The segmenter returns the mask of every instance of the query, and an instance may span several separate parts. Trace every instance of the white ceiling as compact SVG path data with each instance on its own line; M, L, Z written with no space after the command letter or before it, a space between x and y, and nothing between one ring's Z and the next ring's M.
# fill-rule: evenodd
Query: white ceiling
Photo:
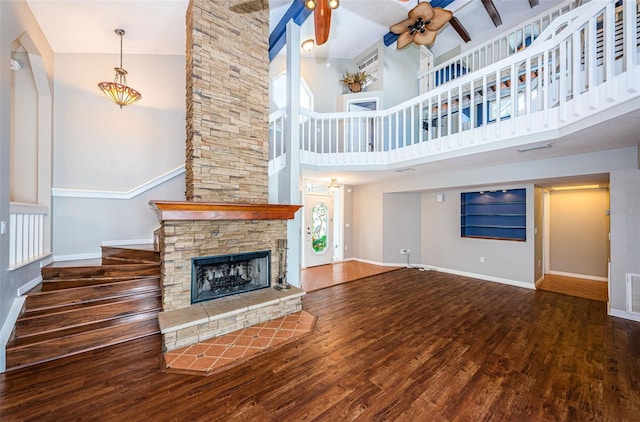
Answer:
M124 45L124 54L185 54L185 15L189 0L26 0L29 5L55 53L118 53L119 43L113 29L122 28L126 30ZM398 0L342 0L339 8L332 13L332 22L329 42L313 51L310 55L326 58L353 58L384 36L388 31L389 26L406 18L408 12L418 1L402 2ZM533 9L529 8L528 0L494 0L504 23L499 29L495 28L483 8L480 0L456 0L446 8L452 10L471 34L473 42L480 42L496 36L505 29L563 1L559 0L540 0L540 5ZM450 26L446 24L433 47L434 53L438 55L461 43L461 39ZM294 0L269 0L270 14L270 32L279 21ZM313 38L313 15L301 26L301 39ZM266 0L237 0L237 4L248 3L266 4Z

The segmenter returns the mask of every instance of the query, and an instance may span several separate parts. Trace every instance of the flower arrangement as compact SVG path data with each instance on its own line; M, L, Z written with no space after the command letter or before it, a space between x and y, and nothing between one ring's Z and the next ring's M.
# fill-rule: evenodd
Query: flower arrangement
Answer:
M360 92L362 88L371 77L369 74L364 71L351 72L347 70L340 81L342 84L352 92Z

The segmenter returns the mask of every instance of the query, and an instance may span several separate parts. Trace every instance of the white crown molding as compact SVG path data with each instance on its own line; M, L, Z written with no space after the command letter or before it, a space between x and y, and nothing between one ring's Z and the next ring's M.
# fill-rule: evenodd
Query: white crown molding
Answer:
M107 191L83 189L61 188L52 188L52 197L83 198L108 199L118 199L129 200L160 185L165 182L183 174L185 170L184 166L180 166L132 189L128 191Z

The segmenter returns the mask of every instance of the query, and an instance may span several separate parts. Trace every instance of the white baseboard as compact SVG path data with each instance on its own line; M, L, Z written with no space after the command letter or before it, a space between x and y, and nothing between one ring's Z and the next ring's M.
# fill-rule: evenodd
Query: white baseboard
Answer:
M535 285L533 283L529 283L513 280L481 274L473 273L462 271L444 268L439 267L427 266L427 268L431 268L437 271L452 274L494 282L528 289L535 289Z
M544 280L544 275L542 276L537 280L536 280L534 284L536 288L537 288L540 283Z
M640 322L640 314L628 313L630 312L623 311L616 309L611 309L610 307L608 314L611 316L621 318L638 322Z
M549 274L554 275L585 279L590 280L605 282L609 280L605 277L595 276L580 274L564 272L563 272L551 270L550 269Z
M93 253L76 254L66 255L54 255L53 259L55 262L66 261L78 260L93 259L101 259L101 252L95 252Z
M26 299L23 295L14 299L8 314L0 331L0 373L4 373L6 370L6 346L9 340L9 339L24 303Z
M406 263L384 263L376 261L358 258L349 258L349 260L361 262L374 265L388 267L406 267Z
M148 239L138 239L120 240L116 240L102 241L100 246L119 246L142 245L147 245L155 243L152 237Z
M17 296L21 296L38 285L42 282L42 278L43 277L39 276L24 284L17 289Z

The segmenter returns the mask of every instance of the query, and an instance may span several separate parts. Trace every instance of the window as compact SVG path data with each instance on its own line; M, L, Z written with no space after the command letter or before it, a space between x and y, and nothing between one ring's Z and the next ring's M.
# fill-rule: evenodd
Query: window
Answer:
M271 91L272 99L278 109L286 107L286 92L287 94L286 86L287 78L286 73L283 73L272 80L272 89ZM300 82L300 107L309 110L313 110L313 95L305 81L301 77Z

